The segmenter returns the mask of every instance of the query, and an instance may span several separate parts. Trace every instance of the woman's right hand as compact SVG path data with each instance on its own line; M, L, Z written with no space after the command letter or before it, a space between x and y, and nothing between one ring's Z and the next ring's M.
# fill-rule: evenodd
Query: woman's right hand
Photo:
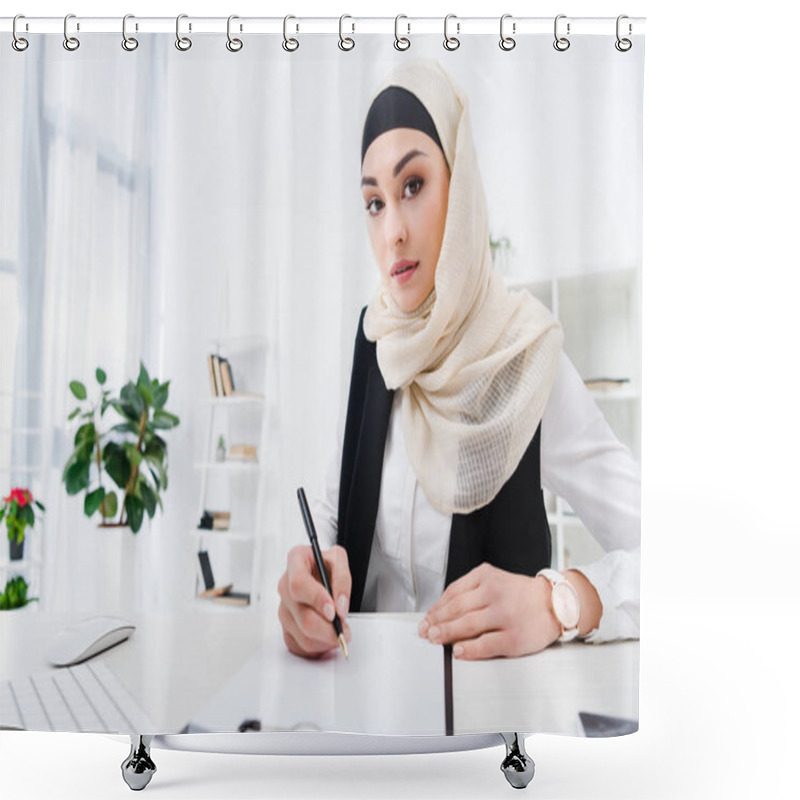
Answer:
M280 599L278 614L283 630L284 640L290 652L309 658L318 657L337 647L338 641L333 624L334 606L332 599L322 584L311 546L295 546L289 551L286 570L279 581L278 588ZM330 581L337 612L341 621L346 641L351 642L351 632L345 618L348 611L352 583L346 550L337 545L322 553Z

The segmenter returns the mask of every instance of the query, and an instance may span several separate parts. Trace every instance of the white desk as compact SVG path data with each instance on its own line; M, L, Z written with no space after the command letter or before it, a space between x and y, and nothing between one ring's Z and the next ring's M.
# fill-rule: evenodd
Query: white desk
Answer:
M577 712L589 712L633 719L638 718L638 641L593 646L580 643L554 646L541 653L517 659L498 659L481 662L452 661L454 734L500 731L581 733ZM228 613L204 612L164 615L154 614L131 617L138 629L128 641L95 658L107 664L150 717L160 733L179 733L251 657L281 634L276 617L233 609ZM0 679L9 680L50 669L43 654L59 629L80 619L76 616L33 611L0 613ZM418 620L422 615L385 615Z

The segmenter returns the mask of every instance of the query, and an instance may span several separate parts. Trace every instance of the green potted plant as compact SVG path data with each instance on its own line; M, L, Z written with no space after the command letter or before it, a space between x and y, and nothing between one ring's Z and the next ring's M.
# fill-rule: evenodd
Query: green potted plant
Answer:
M70 496L84 491L84 512L88 518L99 513L102 527L129 527L134 534L140 530L145 512L152 520L157 506L163 509L161 494L167 487L167 444L160 434L177 426L180 419L164 409L169 395L169 383L152 379L141 362L137 383L128 382L116 397L105 387L107 375L100 367L95 374L99 389L96 401L89 401L85 385L75 380L70 383L70 390L80 403L69 416L70 421L78 417L82 422L74 437L74 449L63 470L62 479ZM105 414L113 409L121 420L106 428Z
M16 576L7 581L4 591L0 593L0 610L12 610L24 607L28 604L38 600L38 598L29 598L27 594L29 586L22 576Z
M10 560L20 560L23 555L23 547L26 527L34 528L35 518L34 505L44 512L45 508L42 503L35 499L29 489L17 487L11 490L10 494L3 499L3 504L0 508L0 521L5 519L9 540Z

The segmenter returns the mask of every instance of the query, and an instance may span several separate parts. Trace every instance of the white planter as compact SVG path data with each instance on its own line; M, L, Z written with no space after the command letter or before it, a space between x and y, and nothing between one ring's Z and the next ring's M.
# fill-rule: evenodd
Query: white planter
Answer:
M136 605L136 577L138 568L137 559L136 535L127 527L98 527L96 529L97 544L95 572L96 576L96 602L98 613L109 614L123 614L132 612Z

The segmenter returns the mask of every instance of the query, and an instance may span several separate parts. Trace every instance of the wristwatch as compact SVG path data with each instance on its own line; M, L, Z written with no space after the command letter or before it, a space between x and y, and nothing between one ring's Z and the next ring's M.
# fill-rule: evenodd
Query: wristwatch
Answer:
M567 642L575 638L578 634L578 627L580 616L580 600L577 592L570 582L560 573L546 567L537 573L537 577L542 576L548 579L552 586L552 606L554 614L562 629L562 633L558 641Z

